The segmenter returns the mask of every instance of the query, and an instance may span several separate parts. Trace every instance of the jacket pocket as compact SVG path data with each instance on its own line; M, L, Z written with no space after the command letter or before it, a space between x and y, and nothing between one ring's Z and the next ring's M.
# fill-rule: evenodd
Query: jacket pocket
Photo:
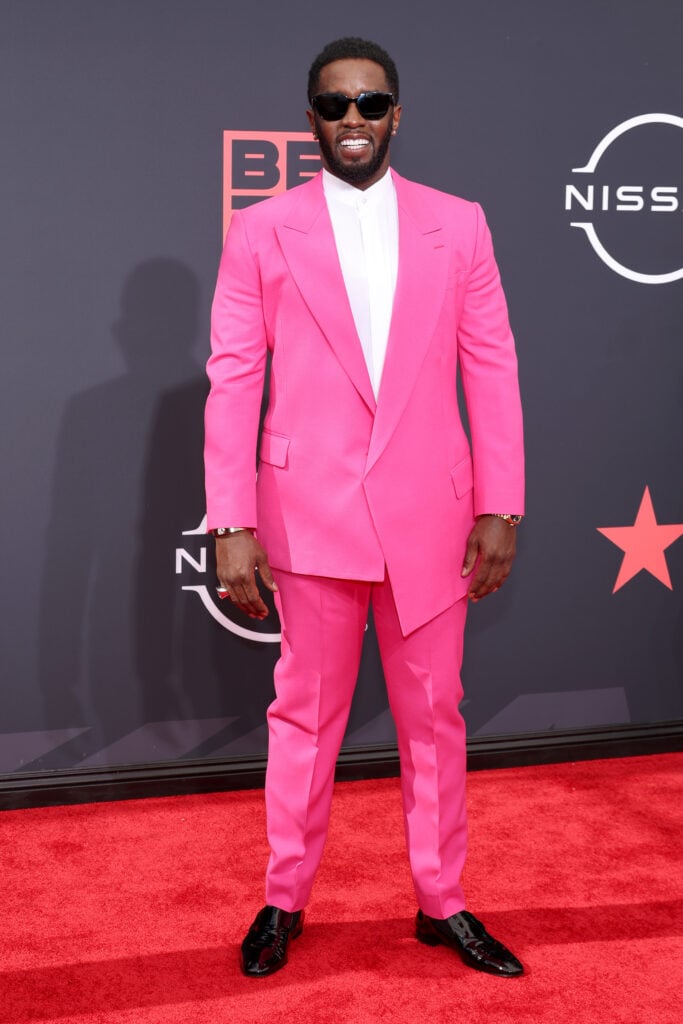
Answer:
M285 467L287 460L288 449L290 444L290 438L264 430L262 434L260 448L260 460L276 467Z
M451 476L457 498L461 498L473 488L473 472L471 455L467 454L451 471Z

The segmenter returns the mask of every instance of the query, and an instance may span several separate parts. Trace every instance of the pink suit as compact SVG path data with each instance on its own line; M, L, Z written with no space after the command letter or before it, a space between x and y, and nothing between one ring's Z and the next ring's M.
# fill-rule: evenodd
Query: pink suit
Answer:
M463 907L458 878L464 852L464 732L457 708L467 579L460 577L465 545L476 514L523 512L522 428L515 352L488 229L479 206L394 176L399 210L399 271L385 364L378 397L375 401L344 285L320 178L234 215L219 270L212 320L211 392L206 409L207 526L255 526L279 583L284 653L276 671L277 698L269 713L271 736L267 792L272 855L268 883L269 901L286 910L300 909L308 894L326 830L332 770L348 713L368 601L373 599L390 699L399 735L409 851L420 904L426 913L443 918ZM431 788L451 747L452 807L438 826L435 851L415 853L416 837L433 834L428 819L436 813ZM327 666L345 663L343 698L312 728L311 713L332 686ZM272 354L269 404L261 440L258 482L255 473L255 452L267 348ZM313 625L301 588L305 582L317 608L335 591L336 608ZM459 362L468 409L472 454L459 415L455 383ZM445 621L452 637L430 682L440 631ZM340 603L348 612L344 629L337 627ZM298 770L286 772L285 762L293 756ZM447 693L450 712L438 710ZM454 835L463 854L454 856Z

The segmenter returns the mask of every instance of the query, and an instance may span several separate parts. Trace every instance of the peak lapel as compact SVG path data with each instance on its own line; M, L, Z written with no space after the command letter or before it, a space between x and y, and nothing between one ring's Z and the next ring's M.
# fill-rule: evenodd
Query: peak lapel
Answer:
M374 412L376 403L362 349L355 326L337 254L335 239L323 192L321 175L317 176L308 187L302 189L298 199L283 225L276 227L277 236L291 274L308 308L349 377L368 407Z
M394 174L399 214L399 268L391 324L368 461L368 469L377 459L388 442L403 412L433 334L442 306L448 271L448 253L441 224L436 221L430 210L423 209L424 195L417 197L411 183Z

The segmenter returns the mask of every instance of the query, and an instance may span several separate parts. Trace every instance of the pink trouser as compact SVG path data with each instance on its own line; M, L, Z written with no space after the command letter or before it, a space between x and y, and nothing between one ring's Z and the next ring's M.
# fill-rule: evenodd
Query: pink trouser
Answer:
M276 600L282 626L282 653L275 669L276 698L268 710L269 748L266 789L268 835L271 851L266 880L266 902L291 913L306 905L327 835L336 759L343 739L356 681L370 600L372 607L390 705L397 729L406 838L414 884L420 908L431 917L444 918L465 908L460 878L466 853L465 760L465 726L458 707L462 696L460 674L467 603L466 597L406 637L402 635L389 582L369 583L292 574L274 571L279 590Z

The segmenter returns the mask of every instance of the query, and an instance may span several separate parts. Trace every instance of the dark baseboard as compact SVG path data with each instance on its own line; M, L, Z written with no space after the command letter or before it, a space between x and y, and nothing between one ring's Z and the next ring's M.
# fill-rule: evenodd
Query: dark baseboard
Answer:
M265 756L224 760L178 761L143 765L84 770L77 769L40 773L16 773L0 777L0 810L225 791L263 787L265 773ZM468 770L479 770L683 751L683 721L645 725L626 725L587 730L565 731L472 739L468 741ZM398 776L399 770L398 752L394 744L343 750L339 757L336 775L338 781Z

